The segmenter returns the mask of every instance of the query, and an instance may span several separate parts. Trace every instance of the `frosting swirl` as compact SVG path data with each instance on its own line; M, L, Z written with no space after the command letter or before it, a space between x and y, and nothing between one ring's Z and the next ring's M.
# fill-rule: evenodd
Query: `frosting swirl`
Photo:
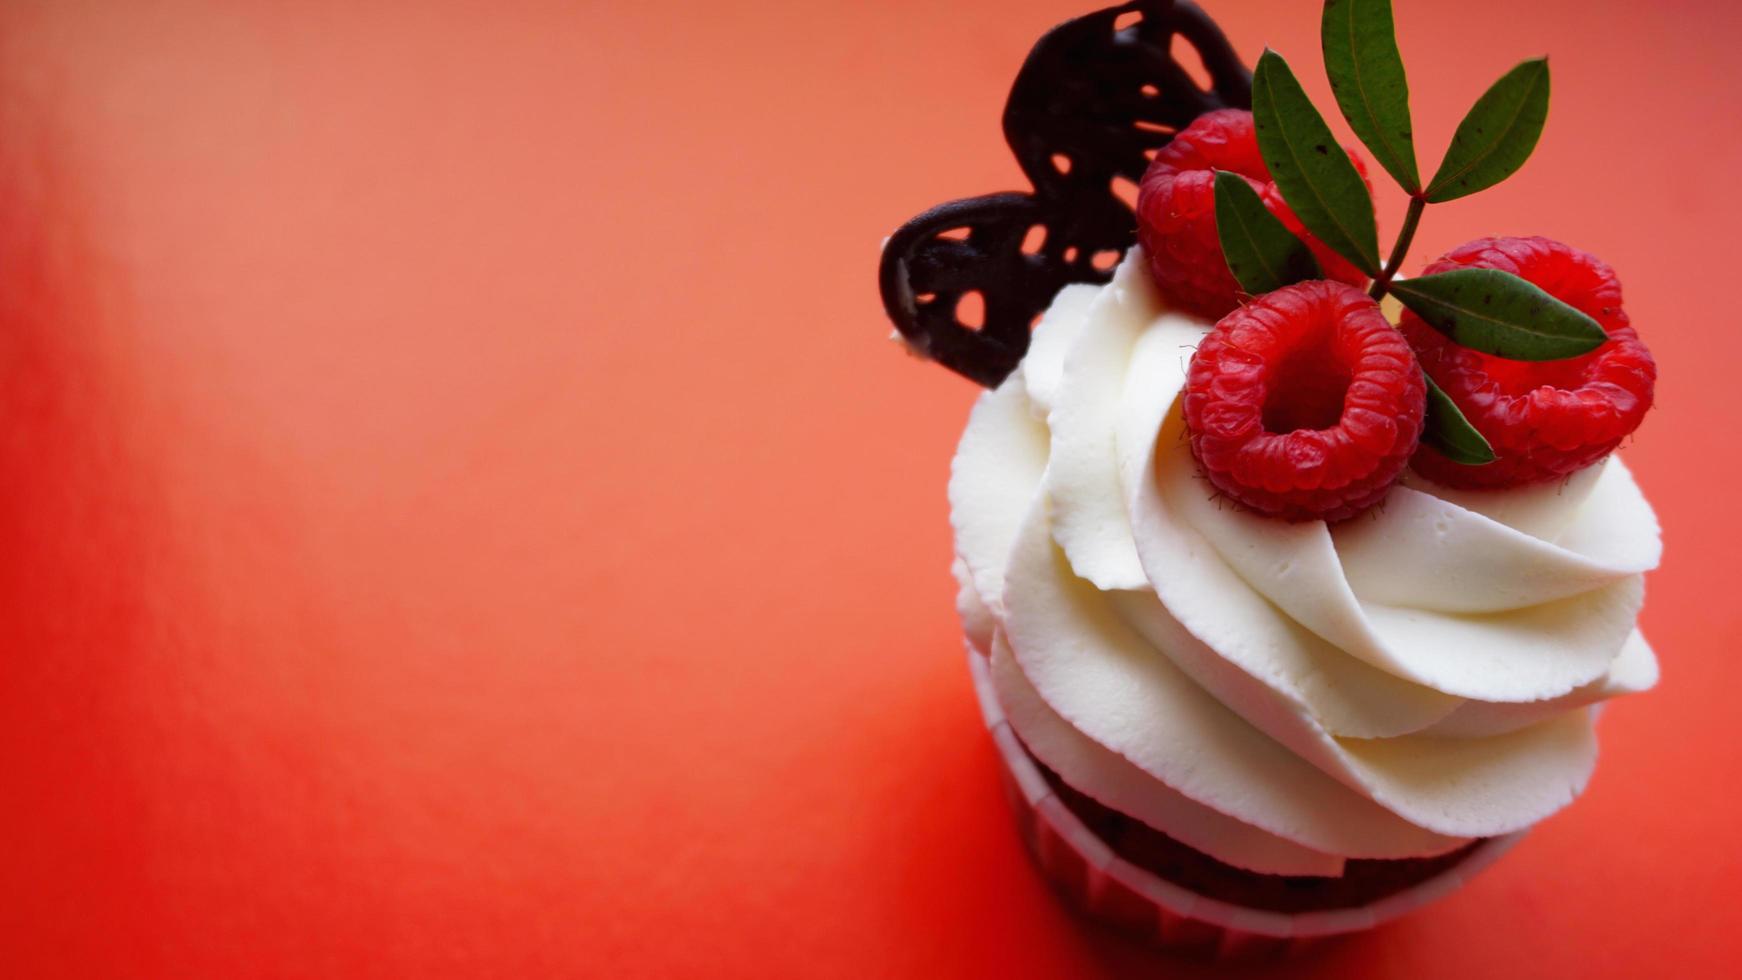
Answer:
M950 494L965 631L987 656L1008 720L1032 752L1079 790L1229 864L1265 873L1338 875L1344 859L1425 856L1532 825L1567 804L1585 787L1595 761L1594 704L1656 683L1657 661L1634 624L1643 599L1643 573L1657 565L1661 549L1656 518L1623 464L1613 457L1560 485L1464 494L1409 478L1377 509L1341 525L1280 523L1217 500L1191 457L1178 402L1191 352L1210 324L1163 310L1134 248L1106 287L1067 286L1041 321L1022 367L976 405L953 463Z

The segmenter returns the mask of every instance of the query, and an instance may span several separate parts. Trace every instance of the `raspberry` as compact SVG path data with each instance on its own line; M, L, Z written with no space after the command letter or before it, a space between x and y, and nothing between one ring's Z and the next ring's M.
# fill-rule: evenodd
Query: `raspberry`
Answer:
M1215 487L1257 512L1292 520L1343 520L1378 502L1396 480L1419 443L1425 406L1425 383L1407 342L1363 292L1340 282L1310 281L1291 285L1258 298L1221 319L1198 347L1188 370L1184 404L1192 451Z
M1199 116L1159 151L1142 178L1137 207L1140 240L1150 259L1153 274L1162 295L1173 308L1209 319L1219 318L1238 306L1243 294L1227 266L1219 244L1214 205L1214 170L1225 170L1243 176L1260 195L1271 212L1308 245L1328 278L1359 285L1366 281L1360 270L1305 231L1274 185L1258 149L1251 112L1225 108ZM1351 154L1365 179L1365 168L1358 156Z
M1516 274L1594 318L1611 338L1594 351L1576 358L1544 362L1512 361L1463 348L1406 311L1400 323L1425 371L1453 399L1474 427L1488 439L1498 458L1485 466L1458 465L1424 444L1412 464L1417 471L1440 484L1463 488L1500 488L1558 479L1600 460L1636 429L1652 404L1657 367L1647 347L1639 340L1623 308L1621 287L1612 269L1596 257L1548 238L1482 238L1454 249L1425 269L1425 275L1461 268L1494 268Z

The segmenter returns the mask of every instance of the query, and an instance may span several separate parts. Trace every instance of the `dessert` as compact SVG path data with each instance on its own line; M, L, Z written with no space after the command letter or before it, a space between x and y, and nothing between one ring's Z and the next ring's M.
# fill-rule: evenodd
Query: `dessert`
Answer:
M1405 279L1409 244L1429 205L1479 191L1516 171L1534 147L1547 107L1547 63L1524 62L1477 101L1431 180L1416 171L1402 65L1384 0L1328 0L1324 6L1324 58L1343 113L1384 172L1410 195L1408 214L1382 262L1365 169L1334 140L1281 57L1266 51L1249 83L1201 12L1189 3L1135 3L1082 17L1042 40L1017 81L1012 103L1052 86L1098 105L1102 122L1132 116L1122 136L1093 153L1074 145L1072 172L1122 176L1141 186L1116 268L1077 264L1085 243L1107 245L1106 195L1037 180L1035 195L995 195L930 211L890 240L884 256L885 305L914 348L987 385L965 428L948 481L959 605L974 675L1026 838L1052 879L1084 908L1164 942L1259 949L1373 926L1452 890L1584 790L1595 764L1597 706L1655 684L1658 663L1635 623L1661 549L1655 516L1614 448L1637 428L1653 401L1656 365L1626 314L1616 274L1592 255L1544 238L1472 241ZM1168 51L1176 35L1199 47L1216 85L1185 91ZM987 326L972 336L947 315L965 288L986 293ZM1010 122L1006 133L1019 155L1056 148ZM1034 224L1048 231L1041 251L1020 248ZM1397 326L1379 305L1389 294L1405 307ZM1097 217L1075 227L1071 206Z

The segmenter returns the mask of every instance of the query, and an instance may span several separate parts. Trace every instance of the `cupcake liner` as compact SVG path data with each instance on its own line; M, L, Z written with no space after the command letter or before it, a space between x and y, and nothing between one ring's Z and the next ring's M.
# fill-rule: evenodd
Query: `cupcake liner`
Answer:
M1059 799L1006 720L992 687L988 659L970 645L967 658L984 721L998 751L1002 782L1026 848L1054 887L1086 914L1164 948L1202 951L1220 958L1257 958L1283 955L1325 938L1368 929L1399 917L1453 892L1515 845L1525 832L1485 840L1458 864L1422 882L1362 907L1289 913L1249 908L1201 895L1124 860Z

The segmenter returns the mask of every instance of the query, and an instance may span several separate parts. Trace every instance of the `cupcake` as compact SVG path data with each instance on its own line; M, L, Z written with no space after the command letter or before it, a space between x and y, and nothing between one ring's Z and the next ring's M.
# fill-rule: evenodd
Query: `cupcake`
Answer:
M1627 317L1616 273L1592 255L1547 238L1481 238L1404 276L1411 237L1435 205L1500 182L1530 156L1547 110L1547 63L1524 62L1476 102L1431 179L1417 172L1403 71L1386 4L1325 3L1325 61L1342 112L1375 160L1338 145L1281 57L1268 51L1249 75L1205 15L1190 3L1136 3L1087 15L1046 35L1023 66L1005 113L1006 136L1036 189L950 203L919 216L886 244L881 271L885 305L912 349L988 387L972 409L947 486L968 661L1024 838L1047 875L1079 908L1163 943L1245 953L1372 927L1452 891L1581 793L1593 772L1600 705L1655 684L1657 661L1635 624L1661 545L1654 513L1615 451L1651 407L1656 366ZM1381 259L1368 184L1370 168L1401 184L1411 200L1398 237ZM1213 85L1197 86L1169 53L1182 41L1197 48ZM981 292L987 313L976 331L955 319L967 291Z

